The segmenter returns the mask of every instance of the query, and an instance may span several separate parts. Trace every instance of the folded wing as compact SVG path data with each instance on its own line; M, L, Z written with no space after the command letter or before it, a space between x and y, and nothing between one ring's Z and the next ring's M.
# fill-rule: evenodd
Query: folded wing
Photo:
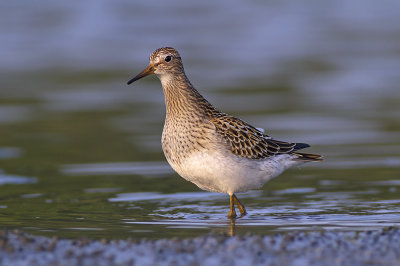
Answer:
M254 159L262 159L281 154L290 154L297 155L299 160L322 160L321 156L317 155L297 153L294 151L309 147L309 145L304 143L292 143L275 140L265 134L256 128L237 118L221 113L210 120L214 125L218 134L225 140L230 147L233 153L238 156Z

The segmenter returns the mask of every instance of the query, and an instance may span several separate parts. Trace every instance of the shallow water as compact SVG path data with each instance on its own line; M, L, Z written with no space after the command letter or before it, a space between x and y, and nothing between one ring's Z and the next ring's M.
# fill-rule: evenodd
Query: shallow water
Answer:
M6 2L0 12L0 38L0 186L0 225L4 228L17 228L39 234L66 237L122 238L133 237L155 238L180 236L185 237L211 233L242 234L252 233L263 234L296 230L355 230L374 229L400 223L400 92L399 88L400 50L398 29L400 14L397 0L377 7L374 1L338 1L328 7L326 3L299 4L295 1L237 3L224 6L220 3L204 2L193 5L176 0L165 6L117 1L110 3L96 2L96 6L40 1L34 5ZM326 160L290 170L265 185L263 189L237 195L247 208L249 214L232 224L226 217L229 208L227 195L205 192L176 175L165 161L160 144L164 113L164 104L159 82L155 77L142 80L128 87L125 82L146 66L149 52L163 45L172 45L180 50L190 79L203 95L219 108L266 130L267 134L281 140L305 142L313 145L309 152L324 154ZM15 11L23 19L15 21Z

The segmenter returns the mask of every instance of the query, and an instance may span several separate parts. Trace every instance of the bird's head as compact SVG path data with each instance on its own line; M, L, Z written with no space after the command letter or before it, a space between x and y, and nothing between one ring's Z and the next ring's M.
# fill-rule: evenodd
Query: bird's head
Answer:
M164 47L156 50L150 55L150 62L149 66L133 78L127 82L130 84L139 79L152 74L156 74L160 78L163 76L168 76L172 74L177 74L183 72L183 67L180 55L174 48L168 47Z

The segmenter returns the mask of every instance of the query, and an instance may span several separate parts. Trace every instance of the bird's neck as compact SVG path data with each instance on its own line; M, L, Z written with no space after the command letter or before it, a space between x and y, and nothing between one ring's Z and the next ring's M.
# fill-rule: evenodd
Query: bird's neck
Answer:
M164 75L159 77L161 81L165 98L166 109L166 113L167 117L170 116L178 117L187 115L204 117L210 114L214 108L193 86L183 72L178 74Z

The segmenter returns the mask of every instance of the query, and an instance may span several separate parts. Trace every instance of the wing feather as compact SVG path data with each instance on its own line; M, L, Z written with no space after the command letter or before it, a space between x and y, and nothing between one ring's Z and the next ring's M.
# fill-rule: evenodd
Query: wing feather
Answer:
M214 125L218 134L223 138L230 147L232 152L237 155L240 156L253 159L261 159L270 157L275 155L291 153L299 149L309 147L309 145L304 143L292 143L275 140L256 128L237 118L223 113L220 113L215 117L210 120Z

